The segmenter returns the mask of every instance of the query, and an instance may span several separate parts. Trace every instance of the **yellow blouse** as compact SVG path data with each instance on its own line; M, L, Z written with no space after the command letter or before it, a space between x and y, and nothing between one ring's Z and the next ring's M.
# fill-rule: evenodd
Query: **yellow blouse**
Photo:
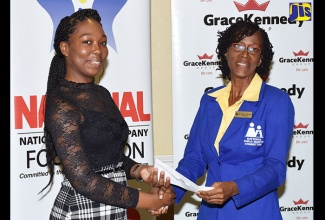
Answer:
M222 119L216 139L214 144L218 153L219 153L219 143L223 135L226 131L228 127L235 115L235 113L240 107L244 100L251 101L258 101L260 91L262 83L262 81L261 77L257 74L256 73L253 79L248 87L243 94L243 95L240 100L239 100L234 104L232 106L228 106L228 101L231 89L231 80L227 85L227 86L210 94L209 95L216 98L217 103L218 102L223 113L223 115Z

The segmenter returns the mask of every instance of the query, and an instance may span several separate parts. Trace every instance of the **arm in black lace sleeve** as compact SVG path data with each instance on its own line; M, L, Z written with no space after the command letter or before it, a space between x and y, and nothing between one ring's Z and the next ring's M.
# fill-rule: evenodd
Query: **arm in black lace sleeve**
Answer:
M74 106L66 102L56 98L47 108L47 115L46 113L47 127L49 130L66 177L70 182L75 190L79 193L94 201L100 202L106 204L122 207L136 207L139 196L139 191L136 189L124 186L95 173L91 167L88 159L83 147L82 139L80 129L84 120L82 113Z
M132 167L136 164L138 163L136 162L130 158L126 156L124 157L123 158L123 166L126 173L126 177L129 181L129 179L134 179L131 176L130 171Z

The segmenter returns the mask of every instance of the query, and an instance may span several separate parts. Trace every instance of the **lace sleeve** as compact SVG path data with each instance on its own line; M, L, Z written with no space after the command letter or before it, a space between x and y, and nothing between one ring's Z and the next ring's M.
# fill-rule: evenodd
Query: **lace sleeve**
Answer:
M92 168L83 147L82 136L80 129L84 120L82 112L75 106L65 101L56 98L47 108L46 120L47 128L50 131L53 142L65 175L75 190L79 193L94 201L100 202L106 204L127 208L128 207L136 207L139 196L138 190L130 187L124 186L95 173Z

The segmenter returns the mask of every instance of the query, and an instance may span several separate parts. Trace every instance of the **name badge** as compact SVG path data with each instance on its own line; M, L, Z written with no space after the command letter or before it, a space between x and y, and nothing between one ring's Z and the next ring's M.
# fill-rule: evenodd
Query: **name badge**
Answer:
M236 111L235 113L235 117L240 118L252 118L252 112L246 111Z

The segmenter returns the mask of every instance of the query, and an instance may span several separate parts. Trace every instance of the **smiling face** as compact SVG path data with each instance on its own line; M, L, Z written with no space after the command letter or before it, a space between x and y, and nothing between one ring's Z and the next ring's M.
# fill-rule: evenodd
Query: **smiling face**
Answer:
M256 68L262 63L261 57L261 53L253 54L248 52L248 50L246 49L243 51L237 51L232 44L227 50L227 52L225 55L227 58L228 65L230 70L231 79L238 78L245 78L247 77L252 79L254 76ZM247 48L249 48L247 47L262 49L262 38L261 33L258 31L252 35L244 38L239 42L233 42Z
M108 54L107 42L107 38L101 25L97 21L90 19L86 19L88 20L83 21L76 25L74 34L73 32L70 37L68 42L60 42L60 48L66 60L67 73L66 74L66 79L76 82L83 83L92 82L94 76L96 76L105 65Z

